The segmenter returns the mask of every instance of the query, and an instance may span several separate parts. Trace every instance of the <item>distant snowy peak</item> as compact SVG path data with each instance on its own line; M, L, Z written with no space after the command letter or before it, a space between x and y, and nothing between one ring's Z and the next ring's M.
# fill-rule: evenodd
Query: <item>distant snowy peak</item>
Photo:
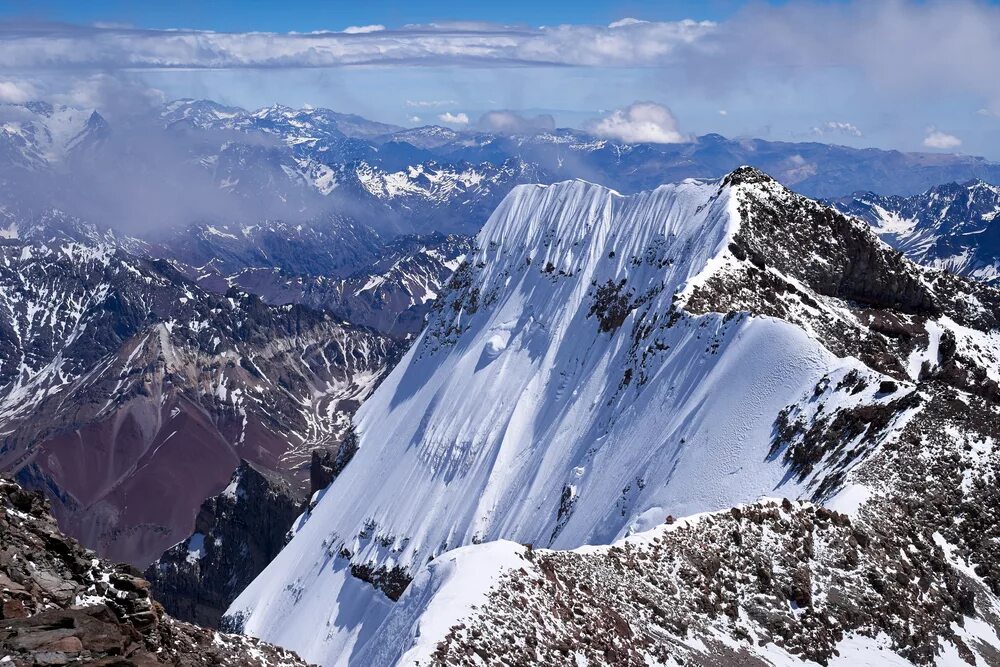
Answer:
M869 192L859 193L837 200L834 204L842 211L861 218L870 224L884 240L916 261L995 284L1000 283L1000 188L981 180L975 180L963 184L953 183L935 187L919 195L909 197L885 196Z
M6 166L17 166L30 169L42 169L53 163L60 162L72 154L75 149L96 145L110 133L110 126L97 111L41 102L31 102L24 104L0 104L3 116L0 122L0 153L11 163Z
M405 129L394 132L386 137L390 141L405 142L418 148L431 149L443 146L455 141L461 135L457 131L441 126L423 126L418 128Z
M180 99L166 104L161 111L161 119L169 126L183 121L202 129L233 129L245 131L258 130L281 136L286 142L295 143L333 137L346 137L364 139L390 134L402 130L399 126L371 121L354 114L345 114L322 108L309 107L297 109L278 104L250 111L237 107L224 106L209 100Z
M353 170L356 178L371 196L381 199L413 198L441 204L458 197L474 197L477 191L510 174L509 170L499 169L488 163L463 168L459 165L418 164L396 172L388 173L363 161Z

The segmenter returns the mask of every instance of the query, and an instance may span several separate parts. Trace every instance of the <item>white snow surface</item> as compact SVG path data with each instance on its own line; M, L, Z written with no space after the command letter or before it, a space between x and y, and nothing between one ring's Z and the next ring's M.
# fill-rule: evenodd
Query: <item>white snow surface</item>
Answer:
M583 181L514 188L477 237L479 252L470 258L472 286L479 288L479 310L444 308L435 314L411 350L356 415L362 445L346 472L333 483L287 547L229 608L245 618L245 632L297 651L304 659L324 665L368 664L403 626L423 628L419 637L434 635L452 616L417 620L418 611L403 613L379 629L393 603L368 584L352 577L340 549L350 551L352 563L407 567L421 582L423 565L447 551L470 543L506 540L560 549L607 543L663 523L666 514L681 516L725 508L766 495L797 496L801 492L780 462L767 460L774 419L784 406L804 401L822 376L858 362L837 358L798 327L777 319L715 314L685 318L654 333L662 347L640 367L648 381L623 383L624 369L639 366L632 348L636 309L615 332L601 332L590 310L596 285L623 279L665 323L674 294L725 263L726 248L739 223L732 187L691 180L627 197ZM451 323L460 330L452 339L439 334ZM428 644L421 638L412 649L425 656ZM447 604L424 599L422 611ZM486 560L507 559L501 546ZM563 496L571 497L570 506L559 519ZM493 568L470 563L468 570L481 573ZM412 589L402 600L414 605Z

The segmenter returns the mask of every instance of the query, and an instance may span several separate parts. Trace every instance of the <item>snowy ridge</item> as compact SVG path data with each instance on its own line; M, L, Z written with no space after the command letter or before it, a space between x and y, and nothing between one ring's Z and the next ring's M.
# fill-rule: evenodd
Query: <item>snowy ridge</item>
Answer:
M579 181L547 186L518 186L500 205L478 237L479 250L456 274L423 335L356 416L362 445L349 470L328 489L292 542L229 610L251 633L294 648L308 659L330 665L354 661L392 603L350 573L353 569L397 595L395 581L448 550L466 544L504 539L560 548L606 543L661 523L667 514L682 515L727 507L775 491L792 497L806 492L805 482L789 480L783 464L768 457L775 416L788 405L803 402L823 376L853 371L879 377L852 359L839 359L795 325L774 319L710 313L696 318L674 310L675 293L699 285L733 259L726 249L740 228L735 193L756 190L752 184L689 181L626 197L602 187ZM328 618L327 636L301 635L305 618ZM873 387L855 400L881 402ZM342 601L331 603L333 589Z

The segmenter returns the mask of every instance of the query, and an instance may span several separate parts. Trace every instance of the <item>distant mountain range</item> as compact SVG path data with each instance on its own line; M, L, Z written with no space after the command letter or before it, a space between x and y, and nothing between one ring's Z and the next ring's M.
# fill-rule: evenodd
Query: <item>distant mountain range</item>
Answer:
M180 216L185 224L195 221L193 211L212 222L243 222L269 217L289 221L323 218L333 213L357 220L384 234L440 232L474 234L502 198L517 184L582 178L628 193L690 178L718 178L742 164L753 164L807 196L836 198L862 189L888 195L912 195L944 182L978 179L1000 182L1000 164L971 156L858 149L818 143L794 143L705 135L681 144L626 144L568 128L522 135L456 130L434 126L406 129L320 108L294 109L280 105L249 111L204 100L176 100L144 116L110 124L98 113L39 103L2 106L11 119L0 127L0 177L7 185L7 203L46 201L70 213L148 234L165 219ZM126 199L132 182L146 209Z
M919 263L937 267L994 284L1000 284L1000 187L979 180L962 183L953 183L936 186L920 194L907 197L861 192L833 201L838 209L861 218L872 225L882 239Z

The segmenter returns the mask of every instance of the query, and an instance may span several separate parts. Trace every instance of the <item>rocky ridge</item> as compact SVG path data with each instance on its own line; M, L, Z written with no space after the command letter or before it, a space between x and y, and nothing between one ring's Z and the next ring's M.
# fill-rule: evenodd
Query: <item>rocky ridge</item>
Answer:
M53 665L153 666L162 665L257 667L294 667L305 664L292 652L245 637L214 632L170 618L149 592L149 583L130 565L111 565L60 532L42 495L24 490L7 477L0 478L0 663L14 667Z

